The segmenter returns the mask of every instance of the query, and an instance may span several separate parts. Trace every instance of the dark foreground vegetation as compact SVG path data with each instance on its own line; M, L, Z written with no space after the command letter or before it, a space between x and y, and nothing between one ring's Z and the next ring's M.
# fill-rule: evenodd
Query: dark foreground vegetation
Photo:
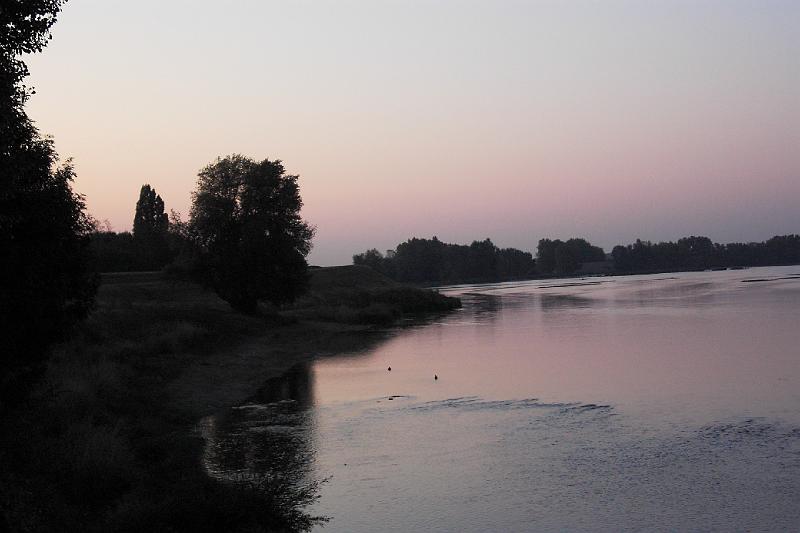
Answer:
M100 289L97 309L69 340L55 349L44 377L24 404L2 414L0 501L6 526L13 531L219 531L304 530L315 521L300 510L313 494L313 487L288 483L262 484L253 479L224 485L207 477L199 463L202 442L191 432L200 412L190 409L179 409L169 394L169 386L187 367L243 337L264 335L264 322L231 313L221 300L189 283L165 281L160 275L136 275L107 277Z
M364 267L317 269L311 279L312 293L288 311L250 316L237 313L218 296L194 283L172 279L158 272L105 275L98 294L97 308L68 341L56 346L43 378L24 402L2 412L0 431L0 507L5 526L16 531L305 531L320 520L302 510L316 496L317 485L292 469L267 473L263 476L217 481L203 471L201 460L203 441L193 429L202 416L244 398L266 380L302 358L338 349L355 349L375 337L358 322L383 323L404 313L449 309L460 303L423 289L405 288ZM253 359L239 361L245 351L258 354Z
M0 5L0 284L0 335L3 345L0 355L0 410L4 403L13 402L23 394L24 384L38 377L49 345L66 337L76 323L85 318L92 306L97 280L89 266L89 233L92 223L85 212L83 198L70 189L75 173L69 161L61 163L52 140L41 135L26 113L24 106L32 91L22 83L29 72L21 56L41 51L49 39L49 31L62 2L36 1L25 2L3 1Z

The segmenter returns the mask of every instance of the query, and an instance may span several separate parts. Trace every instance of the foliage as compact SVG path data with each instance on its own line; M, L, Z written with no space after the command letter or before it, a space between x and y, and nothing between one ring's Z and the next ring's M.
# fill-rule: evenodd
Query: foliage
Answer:
M775 236L765 242L720 244L714 243L707 237L692 236L679 239L677 242L654 242L637 240L628 246L618 245L612 251L615 269L622 272L678 271L685 270L702 270L712 268L779 265L796 264L800 263L800 235L792 235Z
M65 0L4 0L0 6L0 64L0 127L5 135L12 129L26 130L27 118L21 108L32 92L20 83L28 74L27 66L19 57L25 54L40 52L51 38L50 28L55 22Z
M91 234L90 243L95 270L102 273L115 272L129 272L150 270L139 251L133 236L130 232L96 231Z
M136 220L149 220L157 223L151 224L141 222L135 235L130 232L114 232L109 229L102 230L96 229L90 236L90 245L95 269L100 273L154 271L166 267L169 272L182 278L193 279L197 259L188 224L182 220L180 213L173 210L169 217L163 213L163 203L152 188L145 186L138 202L134 230L137 226ZM155 216L139 217L140 207L144 203L159 206L155 209L146 211L159 213ZM143 202L141 197L146 194L150 199Z
M153 236L163 236L167 231L169 222L168 217L164 211L164 202L154 189L148 183L141 187L139 199L136 204L135 215L133 225L133 236L138 239L147 238Z
M75 173L69 161L59 167L52 140L41 137L22 107L31 92L21 84L28 71L19 55L41 51L49 38L49 29L62 5L60 1L4 1L0 10L0 147L0 248L3 258L0 264L0 278L3 284L0 296L0 332L3 339L3 354L0 363L0 390L5 398L13 394L9 386L21 383L14 376L35 368L52 342L62 338L77 321L85 317L91 308L96 287L96 278L89 271L88 237L93 225L84 212L84 199L70 189Z
M290 302L306 288L308 281L306 256L310 250L314 229L301 218L299 213L302 206L296 175L287 175L281 161L257 161L238 155L232 155L220 159L204 168L199 174L197 189L194 193L190 217L191 234L200 251L205 281L236 310L254 314L261 299L276 305Z
M482 241L473 241L469 246L445 243L434 237L430 239L413 238L397 246L397 250L384 256L374 249L353 256L353 263L357 265L366 265L398 281L424 283L450 283L491 281L517 279L530 276L534 271L535 263L530 253L511 248L501 249L494 245L489 238Z
M540 239L537 248L537 267L540 273L547 274L569 275L577 271L583 263L601 261L605 260L605 254L602 248L593 246L586 240L582 238L571 238L565 242L560 240Z
M104 275L96 310L48 360L46 375L26 402L0 418L0 531L243 531L307 531L320 520L304 511L317 493L315 482L305 478L291 458L308 456L298 442L285 441L274 452L287 460L260 478L221 481L209 477L199 464L203 443L192 429L207 410L207 385L197 385L196 394L204 399L195 404L186 400L186 391L176 400L175 384L188 368L244 343L262 342L267 353L275 342L265 340L264 321L232 313L225 302L195 284L169 280L159 273ZM262 357L284 358L294 342L311 339L320 347L330 345L331 335L307 329L302 336L293 333L279 354L262 353Z
M141 187L139 198L137 202L133 224L133 237L139 253L148 270L161 269L170 260L170 251L168 245L168 238L169 220L167 215L164 211L164 201L148 183Z

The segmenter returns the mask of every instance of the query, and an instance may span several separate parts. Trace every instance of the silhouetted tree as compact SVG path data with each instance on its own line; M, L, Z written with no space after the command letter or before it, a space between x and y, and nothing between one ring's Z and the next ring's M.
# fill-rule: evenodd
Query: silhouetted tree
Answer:
M384 272L384 257L378 250L373 248L363 253L354 255L353 258L353 264L358 265L363 265L368 266L379 272Z
M656 244L639 240L627 246L616 246L612 252L615 268L621 272L640 272L701 270L717 267L761 266L795 264L800 263L800 235L774 236L765 242L717 244L712 242L709 238L693 236L682 238L675 242L661 242Z
M49 30L61 8L62 1L28 0L22 1L3 1L0 5L0 256L0 278L3 282L0 297L0 333L3 345L0 358L0 392L6 393L13 376L32 368L42 359L49 344L64 337L74 323L85 316L91 307L97 284L96 278L88 269L88 234L93 226L85 213L83 198L71 190L71 183L75 174L69 160L61 167L51 139L43 139L25 112L24 105L31 92L21 83L29 71L19 56L41 51L50 37Z
M571 238L565 242L560 240L540 239L537 248L537 266L539 271L544 274L555 274L566 275L571 274L578 270L583 263L605 260L605 254L602 248L593 246L583 238Z
M531 253L522 251L514 248L505 248L497 251L497 257L496 264L497 274L499 279L507 280L523 278L529 277L535 274L536 265Z
M164 210L164 203L162 199L150 185L146 184L142 186L136 206L133 224L133 236L139 252L147 269L160 269L169 261L170 255L167 240L169 224L169 219Z
M612 250L612 256L614 264L614 269L621 271L628 271L632 270L629 251L627 247L620 245L616 245Z
M148 183L141 187L139 198L136 204L135 215L133 225L133 234L135 238L144 238L154 235L163 236L167 232L169 221L164 209L164 202L154 189Z
M571 238L564 243L569 249L578 264L578 269L582 263L604 261L605 259L605 254L603 249L599 247L591 245L588 241L582 238Z
M129 232L98 231L91 234L90 239L91 250L95 269L99 272L128 272L148 270L149 266L135 242L133 235Z
M190 217L191 232L200 252L205 281L236 310L254 314L261 299L277 305L291 301L306 288L308 280L306 256L310 250L314 229L300 218L301 200L296 175L287 175L280 161L256 161L240 155L231 155L210 164L199 173L197 189L194 193Z
M555 250L555 273L561 275L568 275L574 273L579 268L580 264L573 249L565 243L560 243Z
M545 238L539 240L537 247L537 253L536 262L538 271L543 274L552 274L556 267L556 248L563 243L559 239L553 240Z
M535 263L531 254L513 248L501 249L494 245L490 239L472 242L469 246L445 243L434 236L430 239L413 238L398 245L395 251L383 257L375 248L353 256L354 264L365 264L398 281L426 283L447 283L493 281L515 279L529 276L534 272Z

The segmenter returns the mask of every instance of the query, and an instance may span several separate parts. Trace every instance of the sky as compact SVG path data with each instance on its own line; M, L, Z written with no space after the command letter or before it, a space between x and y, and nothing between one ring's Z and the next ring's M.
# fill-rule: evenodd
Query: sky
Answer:
M760 241L777 234L800 233L800 1L682 1L487 1L453 0L361 1L69 0L53 29L53 39L43 53L26 58L36 92L27 108L43 134L52 135L61 158L72 157L78 175L73 187L86 196L89 213L118 231L130 230L140 185L150 183L170 208L187 215L199 170L219 157L237 152L258 159L281 159L289 173L299 175L304 217L317 228L310 264L348 264L353 254L370 248L389 249L413 236L465 243L490 237L497 245L533 251L539 239L581 236L606 249L635 240L673 240L686 235L707 235L717 242Z

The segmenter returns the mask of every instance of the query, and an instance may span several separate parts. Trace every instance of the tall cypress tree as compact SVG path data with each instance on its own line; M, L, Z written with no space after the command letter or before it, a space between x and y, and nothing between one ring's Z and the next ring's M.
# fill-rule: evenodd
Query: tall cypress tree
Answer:
M167 240L168 225L169 223L168 216L164 211L164 201L148 183L141 187L139 198L137 202L133 224L134 243L142 257L145 268L154 270L162 268L169 261L169 252Z

